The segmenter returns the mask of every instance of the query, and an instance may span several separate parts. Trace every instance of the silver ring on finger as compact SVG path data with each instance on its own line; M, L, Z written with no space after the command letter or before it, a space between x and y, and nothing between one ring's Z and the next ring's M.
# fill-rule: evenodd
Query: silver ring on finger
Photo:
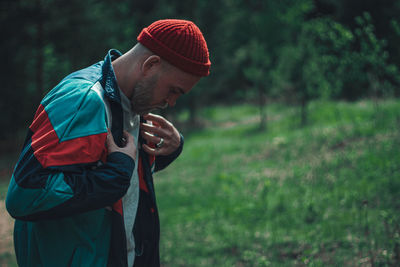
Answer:
M160 138L160 141L156 144L156 148L158 149L162 147L164 144L164 139L162 138Z

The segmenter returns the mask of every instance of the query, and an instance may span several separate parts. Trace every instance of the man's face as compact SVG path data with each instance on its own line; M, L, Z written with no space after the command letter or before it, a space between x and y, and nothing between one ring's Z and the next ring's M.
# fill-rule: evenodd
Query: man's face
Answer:
M188 93L191 89L200 79L200 77L186 73L172 66L168 66L162 70L146 77L142 77L137 83L134 88L132 97L130 98L132 111L141 115L146 114L155 109L160 108L165 108L169 106L174 106L178 98L183 94Z

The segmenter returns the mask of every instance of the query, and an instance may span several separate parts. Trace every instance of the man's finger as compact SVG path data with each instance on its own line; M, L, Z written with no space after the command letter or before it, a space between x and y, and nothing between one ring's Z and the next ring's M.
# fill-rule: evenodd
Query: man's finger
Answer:
M168 125L168 121L164 118L161 116L154 114L150 113L143 116L144 119L158 123L161 127L167 127Z
M141 131L141 135L147 142L156 144L157 143L159 142L161 137L155 136L147 132L143 131Z
M154 149L148 146L147 144L144 144L143 143L142 148L147 154L151 155L156 156L160 155L160 150L158 149Z
M133 143L134 142L134 138L133 135L129 134L125 129L123 132L123 137L124 137L126 141L126 145L130 143Z
M154 126L146 123L141 123L141 130L143 130L152 134L154 134L160 136L167 136L168 134L163 128Z

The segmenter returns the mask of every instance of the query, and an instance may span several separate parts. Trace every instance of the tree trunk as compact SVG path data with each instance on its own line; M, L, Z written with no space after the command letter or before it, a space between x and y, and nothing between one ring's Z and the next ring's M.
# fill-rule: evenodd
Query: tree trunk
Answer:
M259 104L260 118L260 122L259 129L262 130L266 130L267 128L267 121L266 102L266 96L262 87L263 86L258 85L259 99Z
M307 102L306 97L302 97L301 102L301 119L300 126L302 127L306 125L307 123L307 118L308 120L307 114L308 116L307 112L307 108L308 100Z
M200 122L198 118L199 100L200 98L195 96L197 95L192 93L189 100L190 104L189 105L189 125L192 127L196 128L200 126ZM198 21L199 14L198 14L196 6L197 6L197 0L192 0L190 6L191 6L190 10L186 10L190 16L191 17L196 21Z
M189 111L189 122L190 126L195 127L199 126L198 119L198 108L196 102L196 100L193 96L190 100Z
M43 79L44 73L44 30L43 11L42 4L41 0L36 0L37 19L36 24L37 29L36 36L36 87L37 97L39 101L40 102L43 96L44 90L44 77Z

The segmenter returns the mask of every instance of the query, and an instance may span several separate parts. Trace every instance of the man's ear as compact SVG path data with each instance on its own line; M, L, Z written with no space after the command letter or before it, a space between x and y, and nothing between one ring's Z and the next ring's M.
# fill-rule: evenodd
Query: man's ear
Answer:
M161 59L159 56L155 55L151 55L143 62L142 67L142 72L144 76L151 72L156 68L158 68L161 64Z

